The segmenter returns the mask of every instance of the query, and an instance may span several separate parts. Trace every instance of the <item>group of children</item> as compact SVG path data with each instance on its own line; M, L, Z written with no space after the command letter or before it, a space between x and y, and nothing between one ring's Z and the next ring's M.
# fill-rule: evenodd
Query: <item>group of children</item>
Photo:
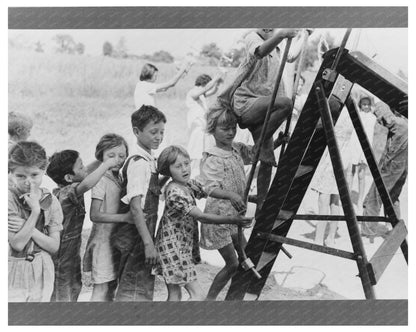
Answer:
M199 76L187 100L198 104L191 122L201 122L192 139L198 141L198 135L205 135L202 128L214 139L212 145L204 148L199 157L176 145L168 146L155 159L154 152L162 144L167 118L154 104L153 95L174 85L191 67L185 65L171 81L156 85L157 67L145 64L135 94L136 111L131 115L132 130L137 143L131 153L124 138L116 134L106 134L98 142L95 153L96 161L86 167L77 151L67 150L56 152L48 159L45 151L38 143L27 140L32 124L26 117L9 117L9 199L8 204L9 256L9 301L77 301L82 286L81 271L90 272L93 286L91 301L153 301L155 274L162 275L167 285L169 302L181 300L183 286L188 293L190 300L214 300L236 272L246 243L238 239L237 226L249 227L253 219L245 217L246 203L243 196L246 185L244 166L251 163L255 147L260 144L259 139L262 122L269 103L280 56L276 46L285 38L294 36L299 32L294 29L283 30L261 29L246 35L246 56L231 85L223 90L212 107L198 109L207 94L217 89L222 77ZM273 143L273 135L291 110L292 105L282 86L273 107L265 142L261 147L257 205L261 205L269 185L272 167L275 163L273 151L285 138L281 136ZM207 295L199 285L195 266L200 260L199 247L209 250L218 250L226 264L215 277ZM82 231L85 215L84 193L91 190L90 218L93 223L82 264L80 253ZM255 142L254 147L234 142L238 125L251 131ZM51 193L40 187L45 172L59 186ZM165 207L156 230L160 195L164 197ZM197 207L196 199L207 198L204 212ZM191 177L195 168L201 174ZM196 158L200 167L191 166ZM199 232L198 221L202 224Z
M153 106L144 105L131 115L133 132L137 139L136 152L130 156L126 141L117 134L105 134L97 144L95 156L99 163L85 166L77 151L67 150L55 153L48 159L45 151L37 142L23 141L12 144L9 151L9 170L11 182L9 186L9 301L77 301L81 288L81 264L80 249L82 228L85 216L84 193L92 188L90 214L93 225L83 260L84 271L90 271L93 284L92 301L149 301L153 300L154 274L161 273L165 279L169 294L168 300L181 300L181 285L188 291L191 300L204 300L206 296L197 282L195 264L199 261L198 230L197 220L202 223L201 246L210 249L219 249L228 264L214 282L208 298L214 300L239 264L233 248L241 249L236 241L237 226L249 227L252 219L241 215L245 210L245 203L241 197L245 186L244 163L249 161L251 148L233 142L237 124L236 116L228 110L210 112L208 116L209 132L213 134L216 144L212 151L208 151L201 167L201 177L191 180L190 156L183 147L170 146L163 150L156 162L153 152L162 142L166 120L165 115ZM164 188L165 208L155 237L159 197L162 185L168 177L172 179ZM59 185L52 194L40 187L44 172ZM208 198L205 213L198 209L195 199Z

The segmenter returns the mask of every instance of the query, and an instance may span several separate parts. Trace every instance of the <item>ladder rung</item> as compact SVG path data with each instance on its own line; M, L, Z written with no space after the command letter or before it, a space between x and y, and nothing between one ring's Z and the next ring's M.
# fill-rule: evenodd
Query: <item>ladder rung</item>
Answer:
M272 229L273 230L280 226L281 225L285 222L293 217L295 213L293 211L281 210L280 210Z
M263 252L258 263L256 267L256 269L258 272L274 259L275 259L277 255L275 253Z
M314 168L315 167L311 166L300 165L295 175L295 179L300 177L314 170Z

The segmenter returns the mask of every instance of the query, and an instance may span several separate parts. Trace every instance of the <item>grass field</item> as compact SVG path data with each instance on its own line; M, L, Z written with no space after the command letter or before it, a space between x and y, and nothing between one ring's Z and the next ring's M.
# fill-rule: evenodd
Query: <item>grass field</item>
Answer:
M126 138L130 145L134 145L134 137L131 131L130 115L134 110L133 95L143 62L130 59L116 59L100 56L95 57L58 54L47 54L9 49L9 111L23 112L31 116L35 122L31 138L36 140L46 148L48 155L58 150L71 148L79 151L85 162L93 161L96 143L102 135L109 132L117 133ZM186 145L187 140L186 129L186 116L185 95L192 87L197 76L202 73L213 75L218 71L215 67L203 67L194 65L188 75L173 88L157 96L157 106L166 114L168 121L166 125L165 138L163 145L178 144ZM164 81L173 76L176 70L174 64L157 64L159 71L159 80ZM375 151L378 156L383 148L383 140L375 139ZM376 136L382 130L378 127L376 131ZM307 76L313 81L313 73Z
M130 115L134 110L133 93L143 62L129 59L116 59L104 57L72 56L59 54L55 55L9 50L9 111L16 111L28 114L35 120L31 138L42 144L49 155L58 150L71 148L80 151L82 157L86 162L94 160L95 145L103 134L110 132L117 133L125 137L130 146L134 145L134 137L131 130ZM178 83L176 87L157 96L157 105L166 115L168 120L166 127L164 145L177 144L187 144L185 96L194 83L196 77L202 73L215 74L217 68L194 66L186 77ZM176 70L174 64L158 64L160 81L164 81L173 76Z

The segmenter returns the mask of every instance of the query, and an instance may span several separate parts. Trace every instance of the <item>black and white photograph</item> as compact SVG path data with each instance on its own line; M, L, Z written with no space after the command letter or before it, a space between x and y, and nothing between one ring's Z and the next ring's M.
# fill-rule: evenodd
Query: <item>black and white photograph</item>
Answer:
M231 7L8 7L8 296L10 325L185 325L407 325L408 275L408 7ZM328 312L301 318L300 310L313 310L322 305ZM49 322L40 313L52 310L58 314ZM346 318L337 321L331 313L346 311ZM283 307L293 314L272 316ZM146 317L153 304L162 309ZM95 318L95 310L100 311L101 319Z

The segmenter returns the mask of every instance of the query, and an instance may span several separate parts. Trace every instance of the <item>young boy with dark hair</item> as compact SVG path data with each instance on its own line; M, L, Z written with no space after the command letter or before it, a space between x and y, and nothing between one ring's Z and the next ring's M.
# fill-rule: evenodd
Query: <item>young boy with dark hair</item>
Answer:
M80 254L81 236L85 213L85 207L83 194L96 185L106 171L117 165L117 158L112 158L103 163L88 175L88 169L83 164L78 152L73 150L65 150L60 152L54 153L50 159L50 163L47 169L47 174L58 186L53 192L60 202L63 212L64 217L59 250L53 257L55 268L55 283L51 301L62 302L73 302L77 301L82 286L81 279L81 261Z
M144 105L132 114L131 119L133 132L137 139L136 153L127 159L122 170L123 180L127 182L126 187L126 193L121 199L123 203L129 205L135 225L120 225L114 237L114 246L120 253L119 285L116 295L115 301L153 301L154 277L151 273L152 267L157 261L157 255L154 243L154 239L160 191L156 160L151 151L159 147L163 138L166 119L165 115L153 106Z

